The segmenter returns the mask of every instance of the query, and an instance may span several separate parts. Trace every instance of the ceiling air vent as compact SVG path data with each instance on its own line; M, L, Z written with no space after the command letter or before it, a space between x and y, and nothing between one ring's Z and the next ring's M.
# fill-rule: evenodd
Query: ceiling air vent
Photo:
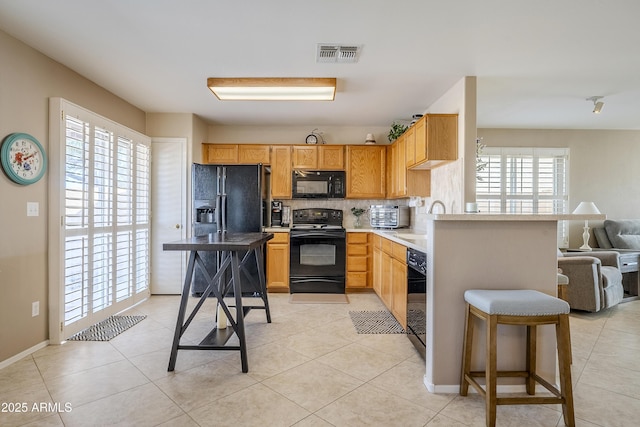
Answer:
M316 62L321 63L353 63L357 62L361 48L361 46L353 45L340 45L318 44L317 47L317 53Z

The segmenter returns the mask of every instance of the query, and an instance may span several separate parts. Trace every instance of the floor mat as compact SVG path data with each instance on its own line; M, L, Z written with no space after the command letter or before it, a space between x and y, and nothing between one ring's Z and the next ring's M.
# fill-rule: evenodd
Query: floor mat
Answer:
M349 303L348 299L346 294L315 293L314 293L295 293L290 295L289 303L294 303L307 304L330 303Z
M146 315L132 316L134 315L114 315L72 336L67 340L90 341L108 341L146 318Z
M358 334L402 334L406 332L389 311L350 311L349 314L356 330Z

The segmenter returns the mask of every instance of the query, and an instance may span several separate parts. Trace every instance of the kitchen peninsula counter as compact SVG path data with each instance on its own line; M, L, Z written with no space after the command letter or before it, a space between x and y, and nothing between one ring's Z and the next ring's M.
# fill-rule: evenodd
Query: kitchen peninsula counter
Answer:
M427 276L427 334L426 371L424 382L429 391L440 393L457 393L459 389L465 310L464 292L469 289L533 289L553 296L557 296L557 221L564 220L604 219L605 215L536 215L436 214L428 215L426 232ZM500 325L498 329L500 353L498 370L523 370L525 361L525 328ZM555 330L551 327L538 327L538 370L542 377L553 383L556 377ZM475 352L472 369L480 369L484 364L484 351ZM485 341L484 328L476 328L475 342L481 346Z

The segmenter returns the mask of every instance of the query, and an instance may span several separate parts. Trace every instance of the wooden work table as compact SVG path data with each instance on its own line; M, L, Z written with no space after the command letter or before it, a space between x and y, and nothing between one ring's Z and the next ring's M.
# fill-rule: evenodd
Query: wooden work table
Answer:
M267 322L271 323L264 273L263 247L266 242L273 238L273 233L215 233L163 244L163 250L190 251L189 259L179 309L169 363L168 370L174 371L178 350L236 350L241 352L242 373L248 372L247 348L244 327L244 316L252 308L265 309ZM211 293L213 293L220 308L227 317L230 327L223 329L214 328L199 344L193 345L180 344L180 340L194 318ZM251 256L255 256L258 268L259 283L254 285L263 303L259 306L243 306L242 297L241 274L244 264ZM201 269L208 285L190 315L185 319L195 265ZM208 271L200 253L213 251L220 253L220 264L217 271ZM236 317L233 316L223 298L232 283L235 302ZM239 346L227 346L226 343L233 334L238 336ZM225 277L226 270L231 272L231 280L227 283ZM212 325L217 323L212 319Z

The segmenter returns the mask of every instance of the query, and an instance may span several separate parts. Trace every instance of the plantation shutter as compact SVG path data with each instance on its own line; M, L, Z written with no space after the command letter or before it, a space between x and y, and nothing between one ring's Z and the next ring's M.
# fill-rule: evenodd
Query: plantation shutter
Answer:
M531 214L566 214L568 207L568 183L569 149L553 148L535 148L485 147L479 159L486 166L477 172L476 195L479 211L490 213ZM558 227L558 246L565 247L568 243L568 230L566 221L560 221Z
M59 303L60 338L64 339L76 332L113 314L123 310L149 295L150 249L150 139L133 131L62 100L60 107L61 129L60 153L55 153L54 158L65 159L52 167L59 167L60 184L57 196L61 202L61 253L58 258L61 283L58 287Z

